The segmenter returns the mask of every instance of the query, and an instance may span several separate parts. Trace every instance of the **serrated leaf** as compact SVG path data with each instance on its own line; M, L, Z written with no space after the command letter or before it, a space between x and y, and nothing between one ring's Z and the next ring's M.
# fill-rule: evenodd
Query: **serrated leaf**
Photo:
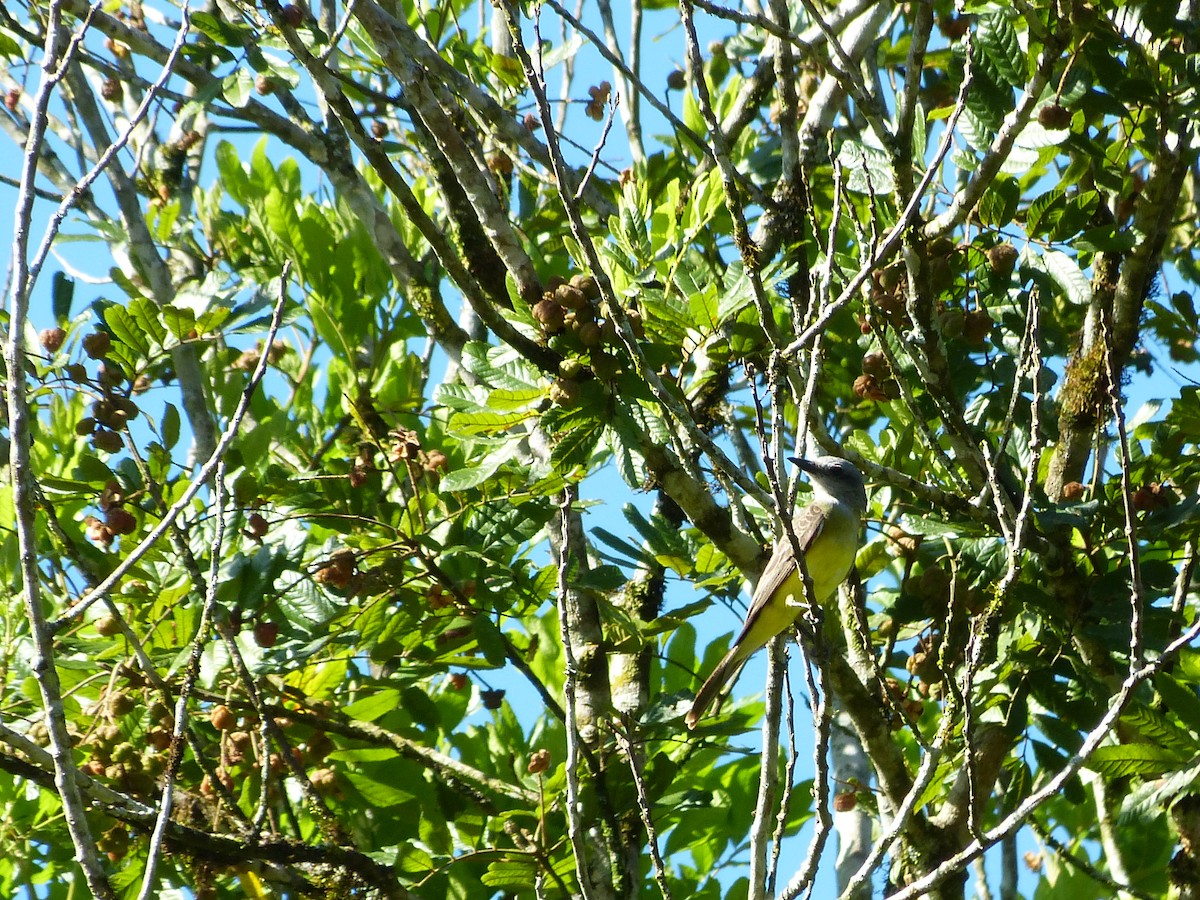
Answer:
M1136 732L1139 737L1146 739L1164 750L1173 751L1186 755L1192 753L1196 746L1196 741L1188 732L1179 728L1162 715L1141 704L1131 705L1121 717L1122 724Z
M851 191L879 196L890 195L894 190L894 180L889 155L883 150L852 139L844 143L839 151L838 160L847 173L846 186Z
M1026 79L1026 54L1022 49L1013 21L1014 14L1008 10L998 10L980 15L975 35L975 45L984 56L991 70L999 75L1011 88L1022 88Z
M551 461L556 472L568 477L577 467L586 467L606 427L602 421L590 417L579 425L557 436L551 455Z
M1187 760L1173 751L1147 744L1128 744L1117 746L1108 746L1097 748L1084 766L1109 778L1127 777L1133 775L1153 777L1176 769Z
M490 888L501 888L515 890L530 890L535 886L537 869L533 860L507 858L491 863L486 872L480 877L481 883Z
M1016 214L1021 194L1020 186L1016 178L998 176L987 189L979 205L980 220L985 224L997 228L1003 228L1011 222Z
M1173 773L1161 779L1156 779L1137 786L1123 801L1118 818L1118 824L1127 826L1139 821L1155 820L1162 815L1163 810L1171 805L1174 800L1182 794L1194 792L1197 778L1200 778L1200 766L1194 765Z
M1057 220L1049 217L1060 213L1064 201L1064 192L1061 188L1057 187L1033 199L1027 210L1025 222L1027 231L1032 235L1045 234L1048 230L1051 224L1044 225L1043 219L1050 223Z
M181 342L187 339L196 326L196 319L194 313L189 309L168 305L162 309L162 320L168 332L174 337Z
M493 434L506 431L510 428L534 416L535 412L530 410L501 413L488 410L476 410L478 411L457 413L451 417L448 429L459 435L466 436L485 434Z
M489 393L486 405L491 409L499 411L526 409L531 405L539 403L545 396L545 391L533 386L523 389L497 388Z
M475 465L453 470L443 475L439 483L438 488L440 493L453 493L473 489L491 478L507 459L511 457L511 453L506 450L503 454L496 452L489 453L481 462Z

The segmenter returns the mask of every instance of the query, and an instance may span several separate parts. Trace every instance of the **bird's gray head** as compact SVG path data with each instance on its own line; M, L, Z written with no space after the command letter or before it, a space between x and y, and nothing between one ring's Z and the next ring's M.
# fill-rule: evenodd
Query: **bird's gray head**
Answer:
M815 493L828 495L833 500L850 505L861 514L867 509L867 499L863 477L857 468L847 460L832 456L821 456L811 460L793 457L789 459L810 476Z

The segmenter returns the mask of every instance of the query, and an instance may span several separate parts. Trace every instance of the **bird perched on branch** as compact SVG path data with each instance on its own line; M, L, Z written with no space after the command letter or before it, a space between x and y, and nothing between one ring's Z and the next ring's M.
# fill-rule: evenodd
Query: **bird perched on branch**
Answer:
M862 474L852 463L836 457L824 456L811 460L789 458L811 478L813 499L793 518L792 529L812 581L814 600L821 605L834 595L854 564L867 498ZM745 661L768 641L791 626L805 609L803 582L795 557L792 542L785 533L777 542L770 559L757 584L745 624L729 650L699 690L685 720L690 730L694 728L723 687L735 679Z

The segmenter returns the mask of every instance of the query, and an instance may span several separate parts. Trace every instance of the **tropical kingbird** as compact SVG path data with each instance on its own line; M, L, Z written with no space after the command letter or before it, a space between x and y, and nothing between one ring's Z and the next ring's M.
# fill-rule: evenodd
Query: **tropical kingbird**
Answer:
M823 456L812 460L790 458L801 470L808 473L813 486L813 500L793 519L793 530L797 545L803 553L813 587L813 599L822 604L834 594L853 566L857 549L862 517L866 510L867 500L863 477L853 464L837 457ZM685 720L692 730L725 684L735 679L743 663L756 651L795 622L804 608L804 588L791 543L786 534L777 541L769 561L756 586L746 622L730 649L700 689Z

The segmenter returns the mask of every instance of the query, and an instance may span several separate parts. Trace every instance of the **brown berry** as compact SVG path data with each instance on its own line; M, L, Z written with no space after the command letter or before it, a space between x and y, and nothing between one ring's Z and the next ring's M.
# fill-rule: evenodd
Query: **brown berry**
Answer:
M551 758L548 750L543 748L538 750L532 754L527 765L527 771L531 774L539 774L548 770L551 763Z
M682 90L686 85L686 75L684 71L679 69L675 69L669 73L666 80L667 86L669 90Z
M80 436L87 436L93 433L97 424L95 418L91 417L85 417L78 422L75 427L75 433Z
M255 89L258 94L264 96L272 94L275 89L273 81L265 74L260 74L256 77L255 84Z
M213 708L210 714L210 723L218 730L223 732L232 730L237 725L237 716L226 706L222 704Z
M886 377L890 372L886 357L882 351L876 350L872 350L864 355L862 361L862 370L864 374L880 377Z
M122 507L114 506L106 513L105 523L114 534L121 535L127 535L136 530L137 524L136 518L129 512Z
M554 289L554 299L564 307L574 310L579 310L587 305L587 298L581 290L573 285L569 284L562 284Z
M105 484L98 499L97 504L101 510L106 512L113 507L122 505L125 500L124 492L119 482L114 479L109 479Z
M1170 505L1170 495L1163 485L1155 483L1142 486L1134 493L1132 499L1134 508L1139 511L1151 511L1163 509Z
M20 97L22 92L20 88L12 88L5 95L4 105L9 112L14 112L19 104Z
M570 284L582 292L588 301L599 299L600 291L598 283L592 275L583 273L573 276L570 281Z
M96 620L94 624L94 628L99 635L105 637L111 637L121 633L121 628L119 620L113 616L105 616Z
M117 691L109 696L107 702L107 708L110 715L116 717L127 715L134 709L136 703L133 697L124 691ZM132 755L133 748L128 745L119 745L113 752L113 761L118 762L128 762L128 757ZM124 746L128 746L130 752L126 754L120 752Z
M539 323L546 334L555 334L562 330L564 322L564 310L562 305L555 300L548 297L544 297L533 306L532 313L534 318Z
M616 376L620 369L620 362L615 356L601 349L591 351L590 357L591 368L598 379L602 381L610 381Z
M435 611L449 607L454 604L454 600L453 596L447 593L441 584L433 584L427 596L427 601L430 609Z
M264 648L268 648L272 647L276 644L279 632L279 628L278 624L268 621L263 621L255 624L253 630L254 639L257 645Z
M507 177L512 175L514 168L513 160L506 153L494 153L488 157L487 162L488 168L495 174L502 177Z
M123 87L120 81L116 78L110 77L103 82L101 86L101 96L107 101L115 103L120 102L123 98Z
M1009 242L992 246L986 252L987 259L992 272L1000 278L1008 278L1014 271L1018 256L1017 250Z
M969 27L970 21L968 17L962 16L954 16L946 15L938 18L937 24L939 29L949 41L955 41L963 37L966 33Z
M841 792L836 794L834 798L833 807L835 812L846 812L853 811L857 805L857 794L854 792Z
M856 397L867 400L876 401L883 401L889 398L877 378L872 375L865 374L857 377L853 385L853 391Z
M1062 497L1065 501L1072 502L1080 500L1084 496L1085 490L1084 485L1076 481L1065 484L1062 490Z
M485 690L480 692L481 700L485 709L493 711L500 709L505 693L503 689L493 689L491 690Z
M330 586L336 588L344 588L350 581L353 576L353 572L347 572L332 565L327 565L318 569L314 576L314 580L319 584Z
M123 445L120 435L113 431L101 428L92 435L92 444L95 449L104 451L108 453L117 453L122 449Z
M389 127L385 121L376 119L371 123L371 133L374 138L381 141L389 132Z
M469 679L467 675L462 673L452 673L450 676L450 688L456 691L460 691L469 685Z
M60 327L45 329L39 333L39 339L42 346L46 351L53 353L60 349L65 341L66 335L66 331Z
M523 125L526 130L530 132L535 132L541 127L541 123L537 116L529 112L523 119Z
M550 400L555 404L564 407L571 407L579 402L581 395L579 383L573 381L559 378L550 386L549 393Z
M96 331L84 337L82 343L85 354L90 358L98 360L104 358L111 349L111 337L106 331Z
M579 340L584 347L590 349L595 348L600 346L603 340L603 334L600 326L594 322L586 322L579 327L578 332Z
M423 467L426 472L444 472L448 470L448 459L445 453L439 450L435 449L425 452L423 462Z
M1038 122L1045 128L1051 130L1061 130L1070 128L1072 116L1071 111L1057 103L1042 107L1038 114Z
M269 526L264 517L257 513L252 513L247 520L247 533L253 538L260 539L268 533Z
M967 343L977 347L984 344L991 330L993 323L991 317L986 310L976 309L966 313L963 330L963 336Z
M312 772L310 779L314 789L319 795L326 796L331 794L337 789L337 780L336 775L332 769L328 768L321 768Z

